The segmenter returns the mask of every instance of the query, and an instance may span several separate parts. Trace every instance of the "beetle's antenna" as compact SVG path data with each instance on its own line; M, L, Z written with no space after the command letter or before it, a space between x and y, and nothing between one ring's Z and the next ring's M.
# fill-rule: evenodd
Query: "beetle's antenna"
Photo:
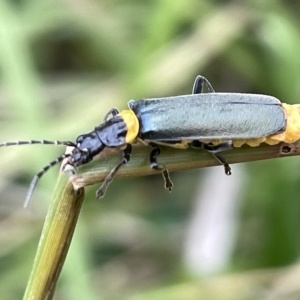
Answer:
M38 181L49 168L60 162L65 158L71 156L71 154L65 154L58 157L58 158L51 162L43 168L40 172L35 175L31 183L23 206L26 208L28 205ZM0 147L12 146L23 145L41 144L48 145L61 145L75 147L77 146L73 142L67 141L60 141L38 140L27 140L25 141L18 141L6 142L0 143Z
M25 209L27 207L29 203L31 198L39 179L52 167L60 162L64 159L71 156L73 154L69 153L68 154L64 154L58 157L45 166L41 171L36 174L32 180L23 205Z
M54 145L62 145L76 147L76 146L73 142L67 141L58 141L40 140L29 140L25 141L20 141L6 142L0 143L0 147L10 146L23 145L37 144Z

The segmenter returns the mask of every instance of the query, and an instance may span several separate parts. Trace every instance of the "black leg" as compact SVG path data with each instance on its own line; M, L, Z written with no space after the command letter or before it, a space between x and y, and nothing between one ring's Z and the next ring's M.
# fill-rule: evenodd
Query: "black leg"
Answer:
M96 194L97 199L103 197L105 194L106 190L108 186L113 180L116 174L122 165L123 165L129 162L131 153L132 152L132 148L131 144L127 144L126 148L123 150L122 157L120 161L111 171L106 177L101 186L97 191Z
M117 110L118 109L112 108L105 116L103 120L106 121L108 120L110 116L114 117L115 116L120 112Z
M213 93L215 92L212 86L208 80L204 77L200 75L198 75L195 80L194 83L192 91L192 94L198 94L202 93L203 85L204 83L209 93Z
M227 175L231 175L231 169L229 165L225 159L219 154L212 153L213 156L224 166L225 174Z
M203 144L203 148L209 152L224 166L226 176L227 175L231 175L231 169L228 163L227 162L219 153L229 150L233 149L233 145L232 141L228 141L217 145L207 144Z
M157 157L160 153L160 151L159 147L155 144L151 144L151 145L153 148L153 149L150 154L150 164L151 168L156 170L161 171L162 175L164 179L165 184L165 188L169 190L170 191L172 190L173 184L170 178L169 173L165 166L161 165L159 165L157 161Z
M215 145L210 143L208 144L201 143L204 149L212 153L218 153L223 152L229 150L231 150L233 147L233 143L230 139L230 141L225 142Z

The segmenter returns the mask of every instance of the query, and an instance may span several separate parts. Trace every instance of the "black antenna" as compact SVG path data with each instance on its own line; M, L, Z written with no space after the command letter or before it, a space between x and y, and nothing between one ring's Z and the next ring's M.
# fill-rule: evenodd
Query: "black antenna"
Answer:
M71 156L72 154L70 153L68 154L64 154L58 157L54 160L52 161L44 167L43 167L41 171L36 174L32 180L28 191L23 205L25 209L27 207L29 203L33 193L35 189L39 179L52 167L60 162L64 159Z
M39 172L35 175L31 183L23 206L26 208L28 205L39 179L53 166L62 161L63 159L71 156L71 154L63 154L48 164ZM27 140L25 141L17 141L0 143L0 147L12 146L23 145L41 144L48 145L61 145L75 147L77 145L72 142L68 141L60 141L38 140Z
M76 147L76 146L73 142L67 141L58 141L40 140L29 140L25 141L17 141L0 143L0 147L10 146L25 145L37 144L52 145L60 145L71 146Z

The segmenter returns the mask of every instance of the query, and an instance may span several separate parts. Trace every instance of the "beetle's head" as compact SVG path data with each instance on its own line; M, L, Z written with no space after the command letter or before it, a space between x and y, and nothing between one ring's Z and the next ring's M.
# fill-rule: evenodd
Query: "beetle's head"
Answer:
M98 137L95 132L96 131L93 131L86 134L80 135L76 140L76 145L78 146L73 149L71 157L72 161L72 165L75 167L85 164L91 161L95 155L99 154L105 147L105 146Z
M126 137L128 133L128 124L132 126L130 121L125 122L124 117L119 115L107 120L95 128L95 130L85 134L79 136L76 141L76 146L73 150L71 155L72 165L75 167L85 164L91 161L95 155L98 155L105 147L114 148L126 145ZM137 133L134 131L134 139Z

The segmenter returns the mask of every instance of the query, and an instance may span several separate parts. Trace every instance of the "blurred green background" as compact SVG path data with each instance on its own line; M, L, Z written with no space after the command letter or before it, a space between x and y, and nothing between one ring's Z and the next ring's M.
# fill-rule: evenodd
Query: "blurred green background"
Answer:
M64 0L0 0L0 140L37 139L75 140L77 135L89 131L100 122L107 111L113 107L126 109L128 100L190 93L194 79L198 73L208 78L217 91L271 94L284 102L299 103L300 57L300 1L258 0L246 1L176 0L122 1ZM139 178L114 180L103 200L97 202L94 197L97 186L89 187L71 246L54 299L177 299L267 299L300 299L300 267L298 263L300 251L300 160L296 157L232 166L233 175L227 178L222 167L180 172L171 174L175 187L171 195L164 190L161 175ZM22 204L33 175L64 150L58 147L37 146L1 148L0 173L0 299L21 299L27 282L58 170L52 170L40 181L29 208L24 211Z

